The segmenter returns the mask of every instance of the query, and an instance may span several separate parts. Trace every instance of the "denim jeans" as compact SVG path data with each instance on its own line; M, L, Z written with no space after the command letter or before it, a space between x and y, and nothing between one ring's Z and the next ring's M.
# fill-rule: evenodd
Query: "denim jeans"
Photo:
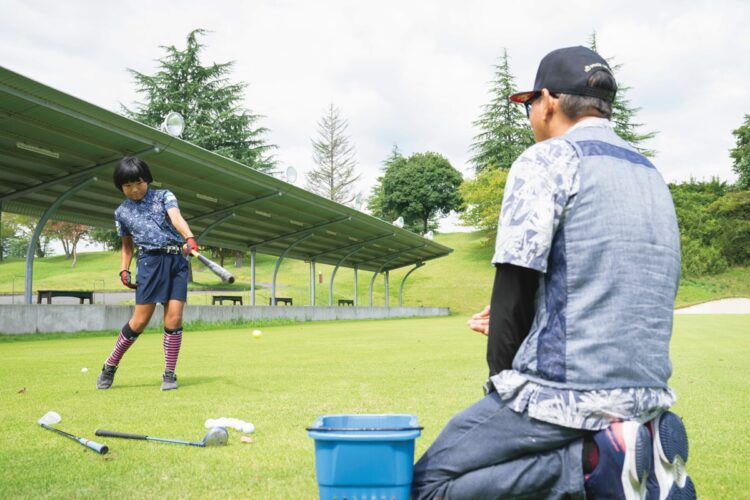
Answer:
M510 409L496 393L492 393L452 418L435 441L415 465L412 492L412 499L470 499L475 500L573 498L584 498L584 482L582 464L582 442L588 431L563 427L530 418L526 413L518 413Z

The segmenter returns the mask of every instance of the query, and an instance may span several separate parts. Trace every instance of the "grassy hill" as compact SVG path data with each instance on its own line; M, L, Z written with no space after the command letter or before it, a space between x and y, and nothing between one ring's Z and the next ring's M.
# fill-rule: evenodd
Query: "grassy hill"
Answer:
M440 234L435 237L437 241L454 249L452 255L429 262L409 277L404 288L404 306L449 306L454 313L466 314L478 311L488 303L494 275L490 262L493 249L481 232ZM34 289L67 289L121 291L125 290L119 283L119 252L80 253L76 268L70 268L70 262L61 256L34 260ZM715 276L683 279L676 302L679 307L726 297L750 297L750 268L736 268ZM277 296L292 297L295 304L309 305L309 265L303 262L286 259L281 266L277 280ZM244 259L242 268L235 268L232 261L225 261L225 266L234 273L237 281L232 285L223 284L199 263L194 263L194 282L189 289L194 291L218 289L229 290L236 294L243 294L249 301L250 259ZM0 263L0 294L23 293L25 261L18 259ZM259 288L257 295L257 304L267 304L276 258L258 254L256 276ZM341 267L336 276L333 300L353 298L353 270ZM323 284L316 283L316 301L319 305L328 303L328 288L332 266L318 264L315 269L323 275ZM390 306L398 305L400 281L411 267L390 272ZM369 286L373 273L361 271L358 276L358 299L361 306L369 303ZM376 280L373 292L374 305L384 305L384 281L381 275ZM189 299L192 304L210 303L210 296L194 294Z

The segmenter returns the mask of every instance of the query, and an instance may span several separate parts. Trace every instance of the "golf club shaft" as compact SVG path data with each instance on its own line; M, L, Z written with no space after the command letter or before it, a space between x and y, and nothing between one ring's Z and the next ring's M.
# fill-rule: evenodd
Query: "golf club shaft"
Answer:
M78 437L69 433L60 430L45 424L40 423L41 426L46 429L52 431L69 438L90 449L100 454L105 454L108 452L108 448L106 445L95 442L84 438Z
M153 437L145 435L126 433L98 429L94 432L98 436L104 436L131 439L165 442L195 446L203 447L205 445L201 442L191 442L173 439Z

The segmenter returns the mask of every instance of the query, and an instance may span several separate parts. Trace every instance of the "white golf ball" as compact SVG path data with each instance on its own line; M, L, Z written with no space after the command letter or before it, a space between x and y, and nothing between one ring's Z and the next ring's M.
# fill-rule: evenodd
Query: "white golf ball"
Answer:
M214 419L207 419L205 422L204 426L209 429L213 427L217 426L216 420Z
M254 338L256 338L257 339L262 337L262 333L261 331L256 329L257 330L253 330L252 334Z
M81 371L82 373L86 373L88 372L88 368L84 367L82 369L81 367Z
M248 422L245 422L245 423L242 427L241 431L245 433L250 433L254 432L255 428L253 424Z

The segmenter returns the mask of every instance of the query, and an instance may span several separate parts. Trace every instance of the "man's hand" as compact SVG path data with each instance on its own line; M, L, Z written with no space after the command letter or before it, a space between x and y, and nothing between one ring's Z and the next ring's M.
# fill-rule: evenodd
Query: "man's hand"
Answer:
M122 284L127 287L131 289L135 289L137 288L137 284L132 283L131 278L131 273L127 270L122 270L119 274Z
M469 328L486 336L489 334L489 327L490 307L491 306L487 305L484 310L480 312L473 315L470 320L466 321Z
M183 246L183 251L186 256L192 255L192 251L199 251L199 247L194 237L187 237L185 244Z

